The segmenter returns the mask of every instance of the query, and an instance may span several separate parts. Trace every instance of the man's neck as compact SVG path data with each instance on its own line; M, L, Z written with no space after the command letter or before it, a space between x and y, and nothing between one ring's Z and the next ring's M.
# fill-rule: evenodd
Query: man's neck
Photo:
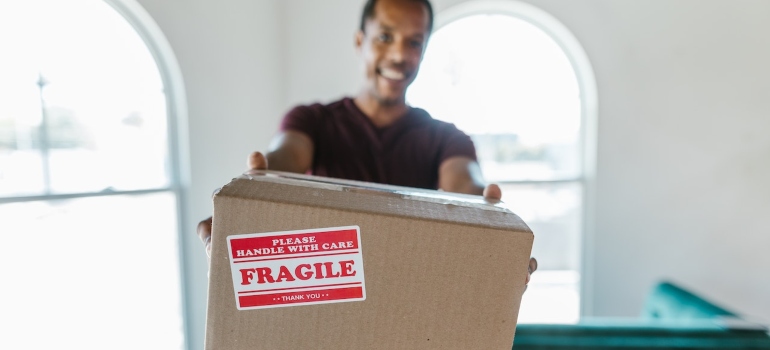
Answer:
M361 94L354 98L354 102L359 109L369 118L376 127L381 128L389 126L406 115L409 110L409 108L403 99L399 103L389 104L384 104L367 94Z

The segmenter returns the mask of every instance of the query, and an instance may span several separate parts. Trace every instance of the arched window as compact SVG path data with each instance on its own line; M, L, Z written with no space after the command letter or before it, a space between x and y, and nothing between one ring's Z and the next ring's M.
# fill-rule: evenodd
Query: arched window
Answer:
M95 1L26 0L0 2L0 214L4 249L0 257L4 287L0 305L0 324L13 325L0 339L0 349L43 349L66 348L100 349L183 348L184 341L178 241L182 182L176 123L184 115L184 94L173 55L155 27L149 17L134 0Z
M419 74L407 94L408 103L427 110L435 118L454 123L473 138L482 170L487 181L499 183L503 190L503 200L530 225L535 233L533 255L539 260L539 270L533 277L520 309L519 322L577 322L580 313L581 249L585 230L586 186L593 172L591 124L595 114L595 87L591 68L581 48L566 28L545 12L529 5L513 1L471 1L436 14L437 28L430 39Z

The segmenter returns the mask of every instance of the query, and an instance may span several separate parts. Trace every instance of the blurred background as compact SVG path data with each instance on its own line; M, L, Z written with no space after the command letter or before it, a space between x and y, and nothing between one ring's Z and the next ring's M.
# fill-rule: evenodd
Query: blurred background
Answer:
M194 230L198 221L211 215L211 192L242 172L248 152L265 149L285 111L298 104L329 101L358 92L361 67L353 45L363 0L312 0L13 0L0 3L0 206L6 250L0 259L4 287L0 301L0 323L8 325L0 338L1 348L38 349L77 343L82 348L202 349L207 286L207 258ZM671 280L752 320L770 325L770 217L770 117L770 2L759 0L614 1L610 0L433 0L437 21L418 78L407 93L408 102L472 135L486 179L501 184L506 204L532 227L536 237L533 253L541 263L522 302L519 323L574 323L585 317L637 317L651 288L661 280ZM38 337L41 327L52 335Z

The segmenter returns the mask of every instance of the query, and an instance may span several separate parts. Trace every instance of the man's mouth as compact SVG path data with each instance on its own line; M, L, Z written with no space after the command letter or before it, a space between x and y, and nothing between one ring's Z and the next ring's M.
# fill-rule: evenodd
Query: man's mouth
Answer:
M379 70L379 74L386 79L398 81L405 80L407 76L408 75L401 71L388 68L380 68Z

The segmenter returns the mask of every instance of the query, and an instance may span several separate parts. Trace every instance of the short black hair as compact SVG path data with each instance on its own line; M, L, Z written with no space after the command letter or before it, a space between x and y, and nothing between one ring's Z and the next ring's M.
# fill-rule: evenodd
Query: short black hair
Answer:
M364 6L361 17L360 22L360 31L364 33L365 29L366 21L375 17L374 11L377 0L367 0ZM410 0L416 2L423 4L426 8L428 12L429 17L428 30L428 34L432 33L434 15L432 6L429 0Z

